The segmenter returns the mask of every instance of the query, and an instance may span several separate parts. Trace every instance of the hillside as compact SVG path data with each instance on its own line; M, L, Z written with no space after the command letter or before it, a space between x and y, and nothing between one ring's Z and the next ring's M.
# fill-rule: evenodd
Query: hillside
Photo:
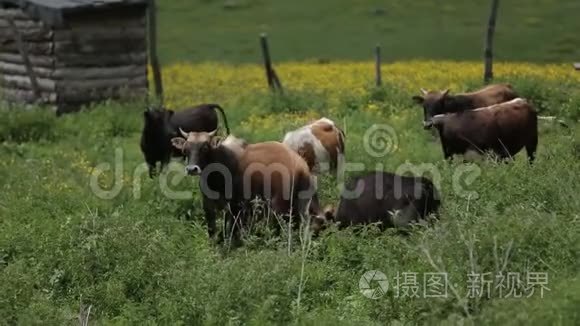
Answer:
M269 33L273 58L278 61L322 59L327 60L347 59L354 60L368 60L376 43L382 44L385 60L413 59L479 60L482 55L483 38L489 10L489 1L461 0L438 1L426 0L407 1L403 0L378 1L374 0L291 0L164 0L160 2L160 53L164 62L193 61L258 62L260 58L258 36L261 32ZM580 59L580 20L576 17L580 9L580 2L575 0L501 0L497 29L497 59L501 61L568 62Z

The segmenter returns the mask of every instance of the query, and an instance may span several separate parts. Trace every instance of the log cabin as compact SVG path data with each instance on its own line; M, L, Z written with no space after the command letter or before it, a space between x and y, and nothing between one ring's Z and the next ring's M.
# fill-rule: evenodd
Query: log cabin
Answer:
M118 99L146 95L148 86L147 73L148 56L147 49L147 0L0 0L0 99L8 102L41 104L55 108L60 113L75 110L91 102L97 102L112 98Z

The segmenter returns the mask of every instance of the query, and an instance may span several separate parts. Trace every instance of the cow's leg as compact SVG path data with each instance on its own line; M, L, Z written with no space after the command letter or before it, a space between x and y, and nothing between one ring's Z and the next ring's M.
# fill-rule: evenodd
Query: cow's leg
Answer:
M292 217L295 213L289 199L285 199L283 195L274 195L270 201L270 206L277 219L279 224L284 223L286 217L290 217L293 226L295 221Z
M170 160L170 156L166 156L161 160L160 167L160 173L164 171L167 165L169 164Z
M210 199L203 195L203 204L202 202L206 223L207 225L208 235L210 239L215 237L216 231L216 210L214 202Z
M449 162L451 162L453 158L453 154L449 151L448 151L444 148L443 152L444 156L444 159Z
M312 196L312 197L309 208L309 214L313 216L316 216L321 213L321 209L319 200L317 192L313 192L315 193Z
M531 164L534 162L535 158L535 154L537 147L538 142L538 138L537 131L535 131L533 135L530 138L527 145L525 146L528 158L529 163Z
M310 225L310 216L320 214L320 206L317 191L317 176L309 176L305 177L299 178L295 188L296 188L295 203L296 211L295 216L299 217L302 223L306 223L307 227Z
M225 217L226 221L225 234L230 241L230 245L235 248L241 246L241 242L240 233L242 225L242 221L246 212L246 210L242 207L240 203L234 203L236 202L230 204Z
M445 160L449 162L452 160L453 155L447 146L446 147L445 140L442 138L440 139L443 153L444 157Z
M147 163L148 167L149 176L152 180L156 175L156 164L154 163Z

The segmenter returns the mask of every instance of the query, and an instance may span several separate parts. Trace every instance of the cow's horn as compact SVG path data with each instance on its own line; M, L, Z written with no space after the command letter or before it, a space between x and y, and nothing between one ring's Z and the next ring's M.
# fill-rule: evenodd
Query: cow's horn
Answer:
M216 129L213 131L208 133L210 137L216 136L214 135L217 133L217 129Z
M427 95L428 93L428 91L426 89L422 88L420 90L423 95Z
M188 136L188 134L180 128L179 129L179 130L181 134L184 138L187 138Z

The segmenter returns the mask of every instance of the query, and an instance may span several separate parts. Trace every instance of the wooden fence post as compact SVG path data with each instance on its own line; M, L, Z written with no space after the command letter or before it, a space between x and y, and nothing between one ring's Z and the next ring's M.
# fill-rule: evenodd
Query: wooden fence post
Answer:
M260 36L260 41L266 75L267 81L269 86L272 91L277 91L282 92L283 90L282 85L272 65L268 44L267 37L267 33L262 33Z
M29 56L27 47L23 40L22 36L15 23L13 19L9 17L8 22L13 32L24 64L26 68L27 74L30 79L30 82L34 97L34 101L37 102L41 99L41 94L37 79L32 66Z
M379 44L378 43L375 49L375 83L378 88L382 85L381 66L381 48Z
M495 29L499 4L499 0L492 0L491 9L487 29L485 45L484 56L484 83L489 83L493 78L493 40Z
M274 86L270 55L268 45L267 39L267 35L263 32L260 36L260 41L263 59L264 61L264 66L266 74L267 81L270 88L273 90L275 86Z
M283 88L279 78L275 70L272 67L271 72L271 73L276 90L280 92L281 93L283 93Z
M149 52L150 60L152 68L155 87L155 93L158 98L161 102L161 106L163 107L163 87L162 80L161 69L157 53L157 20L156 15L157 9L155 0L150 0L148 10L148 36Z

